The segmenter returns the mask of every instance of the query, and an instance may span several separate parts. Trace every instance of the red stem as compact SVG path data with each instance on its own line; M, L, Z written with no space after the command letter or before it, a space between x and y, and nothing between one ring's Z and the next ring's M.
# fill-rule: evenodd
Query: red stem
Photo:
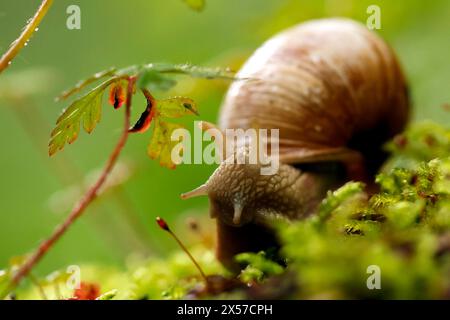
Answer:
M86 193L81 199L73 208L71 212L64 222L58 226L50 237L40 244L36 250L20 268L12 279L10 289L9 291L17 286L20 282L45 255L48 251L61 237L76 220L82 215L85 210L96 197L99 190L102 186L111 172L122 150L125 145L129 135L131 103L136 78L131 76L128 80L127 99L126 103L123 132L115 147L110 155L101 175L91 188Z

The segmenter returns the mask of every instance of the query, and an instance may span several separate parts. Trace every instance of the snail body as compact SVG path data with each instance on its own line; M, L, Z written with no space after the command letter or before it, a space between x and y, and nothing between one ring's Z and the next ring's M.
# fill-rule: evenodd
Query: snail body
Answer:
M323 19L300 24L280 33L267 41L253 54L238 73L238 78L247 78L256 80L234 82L228 91L220 112L219 125L221 129L235 128L246 129L252 128L279 129L279 159L281 163L278 172L271 176L260 175L259 164L222 163L204 185L184 196L209 195L211 216L218 219L218 258L227 265L232 265L230 260L238 252L259 250L277 242L272 236L267 220L279 218L292 220L302 218L314 213L317 206L328 190L335 188L350 180L363 180L375 173L386 157L381 147L384 142L403 129L408 119L409 102L405 78L393 51L383 40L360 23L345 19Z

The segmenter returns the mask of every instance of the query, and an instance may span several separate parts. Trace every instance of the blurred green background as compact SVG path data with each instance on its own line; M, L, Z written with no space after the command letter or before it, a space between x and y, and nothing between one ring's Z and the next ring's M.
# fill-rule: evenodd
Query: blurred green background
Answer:
M105 104L102 120L91 138L82 132L77 142L52 158L47 157L47 143L50 130L58 114L70 101L56 103L53 98L79 80L97 71L113 66L121 67L138 63L157 62L190 63L214 66L236 66L266 39L282 29L305 20L330 16L346 16L365 22L368 16L365 9L372 4L380 5L382 26L378 32L390 42L399 55L410 82L414 106L413 120L431 119L446 124L450 119L450 113L441 106L450 100L449 80L450 76L450 0L347 1L263 0L207 0L206 8L200 13L191 10L180 0L87 1L57 0L29 44L0 77L0 175L0 267L5 266L10 258L30 251L64 219L76 198L76 185L85 180L84 176L101 167L120 133L122 117ZM91 262L122 265L131 252L162 254L174 248L174 242L157 228L154 219L159 214L171 222L180 221L175 227L182 233L186 226L182 220L192 214L207 216L207 198L181 201L179 194L203 183L215 167L206 165L183 165L174 170L164 169L146 156L146 146L151 135L147 134L131 136L121 158L124 162L117 177L126 181L100 198L50 252L38 267L43 273L72 264ZM2 0L0 7L0 51L4 53L41 2L36 0ZM198 102L202 120L216 121L218 109L226 86L222 83L183 81L174 93L188 95ZM66 25L66 9L71 3L81 7L81 30L67 30ZM144 108L144 100L135 99L133 116L134 120ZM192 117L184 123L192 129ZM127 180L127 170L132 172Z

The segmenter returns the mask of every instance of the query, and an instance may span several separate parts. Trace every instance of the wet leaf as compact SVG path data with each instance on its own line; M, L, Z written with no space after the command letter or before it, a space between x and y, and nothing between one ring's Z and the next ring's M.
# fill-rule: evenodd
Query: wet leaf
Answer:
M90 84L94 83L98 80L107 77L113 77L116 70L115 68L111 68L109 69L98 72L91 76L86 79L79 81L74 87L69 89L65 91L59 96L56 99L57 101L65 99L77 92L78 92Z
M117 70L113 68L98 73L80 82L73 88L62 94L60 98L65 98L78 91L101 78L110 77L85 95L72 103L57 120L56 126L52 132L49 144L49 156L64 148L66 143L72 143L77 139L82 125L86 132L91 133L101 119L101 104L104 91L109 85L113 85L109 97L109 101L115 109L119 108L124 104L125 96L124 82L131 77L137 77L137 82L133 90L133 95L136 88L140 89L149 96L151 91L162 91L171 89L177 83L172 77L176 75L186 75L197 78L237 80L229 69L201 67L188 64L178 64L156 63L157 64L135 65ZM194 101L185 97L177 97L161 100L156 100L151 97L153 103L149 104L135 125L128 131L132 132L145 132L149 127L154 118L178 118L190 114L198 114ZM167 166L172 167L172 163L167 159L167 155L163 152L159 157ZM156 145L152 145L153 154L157 151ZM167 137L162 136L164 141L168 141ZM159 141L158 137L153 141Z
M72 144L77 139L80 128L80 122L82 122L84 130L88 133L91 133L101 118L101 103L104 92L108 86L118 81L118 78L113 78L104 82L89 92L89 93L73 102L62 114L58 119L56 123L56 126L52 132L49 144L49 155L53 155L58 151L64 148L66 143Z
M179 64L157 63L154 63L143 66L142 74L145 74L146 72L153 71L161 73L181 74L188 75L195 78L216 79L236 80L234 73L230 70L226 68L220 68L202 67L189 64Z

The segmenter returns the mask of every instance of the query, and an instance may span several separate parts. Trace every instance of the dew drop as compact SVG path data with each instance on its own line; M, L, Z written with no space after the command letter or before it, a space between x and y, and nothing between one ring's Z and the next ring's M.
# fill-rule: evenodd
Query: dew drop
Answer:
M11 65L11 61L10 62L9 60L8 65Z
M27 46L28 44L28 42L25 42L24 46Z
M39 31L39 28L37 26L35 29L35 32Z

